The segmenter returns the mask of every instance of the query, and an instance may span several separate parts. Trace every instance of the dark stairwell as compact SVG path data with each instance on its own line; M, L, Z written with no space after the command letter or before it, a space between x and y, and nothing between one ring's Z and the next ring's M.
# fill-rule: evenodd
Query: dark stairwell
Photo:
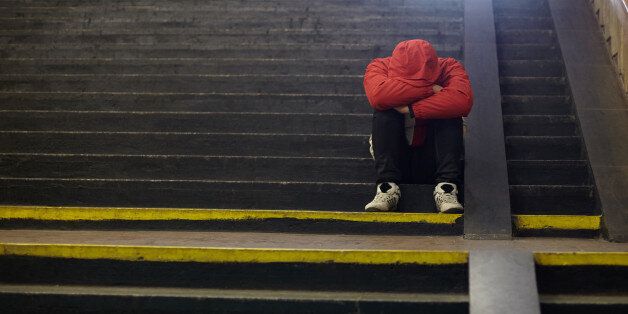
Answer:
M504 128L512 210L514 215L601 215L597 204L595 188L590 172L590 167L574 110L560 50L556 37L552 17L546 0L503 1L496 0L494 7Z

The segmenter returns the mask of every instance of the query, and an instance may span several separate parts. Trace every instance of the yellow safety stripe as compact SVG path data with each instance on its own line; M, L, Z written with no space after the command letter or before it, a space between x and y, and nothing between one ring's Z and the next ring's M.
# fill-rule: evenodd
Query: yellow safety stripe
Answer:
M217 209L171 208L134 208L112 207L63 207L41 206L0 206L0 219L24 219L62 221L93 221L116 220L142 221L155 220L213 220L226 221L249 220L282 219L313 220L331 220L357 222L405 223L454 224L463 215L459 214L376 212L351 212L329 211L283 210Z
M250 248L181 247L169 246L132 246L110 245L64 244L6 243L0 243L0 255L9 255L58 258L91 259L106 259L130 261L187 262L232 263L332 263L355 264L421 264L432 265L465 264L468 259L468 253L463 251L424 251L402 250L332 250L304 249Z
M595 266L628 266L628 252L538 252L534 254L535 260L538 265L549 266L584 266L588 265Z
M515 228L521 230L538 230L547 229L570 230L600 230L601 216L569 215L514 215L513 218Z

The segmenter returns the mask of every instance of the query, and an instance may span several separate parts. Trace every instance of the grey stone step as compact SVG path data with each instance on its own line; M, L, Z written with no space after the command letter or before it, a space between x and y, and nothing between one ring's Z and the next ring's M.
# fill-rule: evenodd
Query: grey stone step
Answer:
M343 19L336 19L325 16L312 16L305 14L285 15L268 13L261 16L256 15L256 19L237 19L232 16L217 16L211 19L180 18L176 19L169 17L156 18L152 15L142 16L138 15L134 18L116 18L106 17L86 19L70 18L51 19L47 18L13 19L9 18L0 18L0 30L49 30L70 29L79 30L93 28L107 30L145 29L155 31L171 28L182 30L187 29L202 29L206 31L242 31L246 30L259 31L275 28L290 30L328 28L343 30L394 29L409 29L413 30L432 29L448 32L457 31L462 31L462 19L453 17L424 16L419 19L415 17L397 18L393 17L363 16L349 16Z
M569 96L557 96L535 95L502 95L502 111L504 115L515 115L519 114L526 115L568 115L573 114L570 98Z
M496 11L495 17L495 21L496 29L504 30L525 29L553 29L554 25L553 20L549 17L527 16L515 16L504 14L500 14Z
M0 186L6 193L1 202L5 204L39 205L80 206L94 206L151 207L198 208L255 209L277 209L362 212L366 204L372 200L375 194L375 183L320 183L235 181L179 180L108 180L95 178L87 179L19 178L0 177ZM434 186L430 185L401 185L402 196L398 208L401 212L421 212L432 213L436 212L432 194Z
M516 44L501 44L497 43L497 50L499 61L508 60L562 60L560 49L554 44L532 44L528 43Z
M229 181L311 182L358 183L375 183L375 170L373 160L369 158L330 158L264 157L193 156L135 155L59 155L1 154L0 159L0 171L4 177L65 178L137 179L152 180L204 180Z
M505 60L499 62L499 74L502 76L512 76L535 77L555 77L564 75L564 68L562 62L558 60Z
M575 117L570 115L504 115L504 132L506 136L574 136L579 135L576 123Z
M367 27L351 28L320 26L304 28L262 27L249 29L241 27L233 29L221 27L216 28L208 27L166 27L145 29L139 25L129 28L94 27L84 28L33 29L0 30L0 38L15 38L34 37L57 42L64 41L68 38L76 37L82 39L101 39L105 42L112 41L124 41L131 36L144 38L149 35L159 41L163 36L165 42L169 42L168 35L179 35L182 40L212 37L223 37L232 36L249 42L251 37L258 37L262 39L270 37L277 39L285 37L293 39L298 42L304 41L301 37L313 36L317 39L322 38L339 38L344 41L345 36L364 36L371 34L375 37L383 36L410 35L417 37L447 38L453 36L462 36L460 31L448 31L435 28L416 28L408 29L392 27L385 27L379 28L375 31L371 28ZM438 34L442 37L433 37Z
M589 175L589 168L586 160L560 160L556 161L552 160L508 160L508 169L509 183L512 185L588 185L592 183Z
M0 132L0 153L41 153L64 154L126 154L149 155L203 155L226 156L276 156L352 158L370 158L368 136L344 135L290 135L255 133L183 133L103 132Z
M130 74L100 75L84 74L86 75L59 74L57 75L0 75L0 91L5 92L120 92L166 93L269 93L292 94L359 95L364 93L363 80L362 75L343 75L339 76L325 75L279 75L269 74L207 75L195 74L191 75L177 74L153 74L149 75L143 74L136 75Z
M592 215L600 213L596 206L594 187L587 185L577 185L573 186L561 185L510 185L511 208L514 214L528 214L551 215L563 214L564 215Z
M500 76L500 87L503 95L566 95L568 90L568 86L564 77L510 77Z
M2 285L0 289L0 299L8 312L34 312L42 308L54 308L60 311L81 311L99 313L133 311L131 312L190 313L201 313L209 309L216 313L297 313L308 307L308 313L350 313L357 310L362 313L379 312L401 313L410 312L420 312L441 314L450 313L468 313L468 297L463 294L375 293L326 291L292 291L258 290L208 289L165 288L70 286L54 286L34 285L20 286Z
M580 160L585 158L582 148L582 139L578 136L506 136L506 154L508 160L573 160Z
M500 30L496 31L496 42L499 44L551 44L555 43L555 34L553 30L530 30L527 29L523 30Z
M100 45L109 44L140 44L147 45L170 44L185 45L203 43L208 45L261 44L288 44L295 43L308 44L317 43L360 44L378 44L385 45L419 37L428 41L443 44L455 44L463 41L460 33L438 34L436 30L425 34L417 34L411 31L406 30L402 32L395 32L394 34L380 33L369 34L365 33L357 34L344 34L340 33L318 34L314 33L306 34L277 34L273 35L251 34L234 35L228 34L154 34L128 34L80 35L0 35L0 44L37 44L42 45L91 43Z
M134 93L108 94L54 93L38 93L29 94L17 93L0 93L0 101L4 110L44 110L105 111L135 111L140 112L149 111L182 112L255 112L280 113L372 113L373 111L364 95L317 95L299 94L291 95L287 94L247 95L221 94L207 95L185 94L166 95L158 94L138 94Z
M340 44L318 43L280 45L276 44L244 44L240 43L231 45L187 44L97 44L90 43L42 45L38 44L30 44L2 45L7 48L0 51L0 58L209 58L327 58L337 58L364 59L389 56L395 47L392 40L383 44L352 44L344 43ZM456 58L462 58L462 44L444 45L433 43L439 56L444 57L448 56Z
M0 59L0 66L4 74L159 74L163 75L170 74L268 74L349 75L363 75L366 67L372 59L279 59L259 58L255 59L245 58L179 58L161 59L157 58L145 59L84 58L79 59Z
M275 113L176 113L144 112L140 113L126 112L105 113L101 112L36 112L2 111L0 117L3 121L0 131L72 131L77 132L84 131L133 132L186 132L195 133L199 132L230 133L270 133L293 134L358 134L365 135L370 134L371 114L317 114Z

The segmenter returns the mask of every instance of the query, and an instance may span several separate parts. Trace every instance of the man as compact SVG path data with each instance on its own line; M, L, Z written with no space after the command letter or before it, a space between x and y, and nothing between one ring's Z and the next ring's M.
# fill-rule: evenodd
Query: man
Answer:
M438 211L445 213L460 212L464 209L457 198L458 188L461 183L461 167L460 160L462 152L462 117L467 116L472 107L473 95L468 76L461 64L453 58L438 58L434 49L429 42L418 39L400 42L395 48L391 57L373 59L367 67L364 79L364 86L370 105L374 108L371 147L377 173L377 189L375 199L364 207L368 211L394 211L401 195L398 184L403 183L426 184L437 184L433 193Z

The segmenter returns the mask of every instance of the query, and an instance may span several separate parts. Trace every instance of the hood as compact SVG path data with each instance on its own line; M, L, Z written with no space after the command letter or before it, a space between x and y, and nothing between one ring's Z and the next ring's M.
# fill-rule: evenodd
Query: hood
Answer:
M438 63L438 58L435 50L429 42L421 39L414 39L401 42L396 46L389 60L388 76L395 79L416 87L424 87L434 85L440 75L440 71Z

